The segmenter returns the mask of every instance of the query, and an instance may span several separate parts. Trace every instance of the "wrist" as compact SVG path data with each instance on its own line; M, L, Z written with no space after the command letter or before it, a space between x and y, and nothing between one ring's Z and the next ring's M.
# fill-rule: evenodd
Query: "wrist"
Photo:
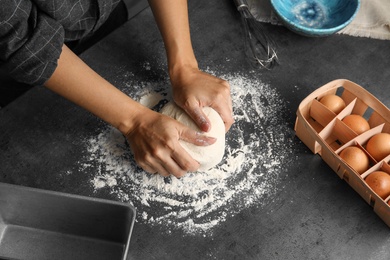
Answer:
M196 60L192 61L184 62L178 62L169 66L169 74L172 86L174 87L178 84L183 81L183 79L189 76L193 73L199 71L198 64Z
M166 49L167 53L168 65L168 69L170 76L172 76L178 73L182 70L188 68L194 68L198 69L198 63L195 56L190 40L184 41L185 40L180 41L175 39L176 40L172 40Z
M116 125L114 125L123 135L127 135L134 130L141 121L145 114L146 113L150 110L146 107L134 101L134 103L130 106L128 110L126 109L119 115L119 119Z

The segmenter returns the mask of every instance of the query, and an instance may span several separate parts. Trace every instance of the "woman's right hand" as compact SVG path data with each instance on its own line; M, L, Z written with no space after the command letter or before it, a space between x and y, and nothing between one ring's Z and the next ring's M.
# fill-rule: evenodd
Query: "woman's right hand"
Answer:
M139 116L133 117L133 123L132 127L125 135L133 152L135 160L139 166L149 173L158 173L163 176L173 175L179 178L186 174L184 173L196 171L199 167L199 163L192 158L184 149L180 144L178 140L183 140L201 146L205 146L213 144L217 139L205 136L198 132L189 128L177 121L169 117L146 108Z

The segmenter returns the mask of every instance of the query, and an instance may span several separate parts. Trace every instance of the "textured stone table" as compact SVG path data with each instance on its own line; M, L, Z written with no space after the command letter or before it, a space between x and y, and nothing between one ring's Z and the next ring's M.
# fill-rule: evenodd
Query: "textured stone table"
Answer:
M139 201L133 201L139 212L132 239L129 259L390 259L389 247L390 237L389 229L366 202L325 164L318 155L314 155L294 135L295 114L300 101L317 88L334 79L345 78L358 83L380 99L385 105L390 106L390 94L389 90L390 74L389 66L390 54L389 42L377 40L339 35L323 38L308 38L297 35L280 26L265 25L265 29L277 42L280 65L269 71L252 68L247 62L243 54L243 33L239 15L232 1L189 1L193 44L201 69L233 81L235 94L247 90L238 88L247 86L250 99L257 97L252 88L259 87L258 96L265 114L261 118L277 118L276 123L283 122L286 127L280 134L289 144L269 143L269 150L285 165L278 166L274 184L268 179L264 181L272 186L268 194L255 196L247 190L236 195L244 197L240 200L236 198L230 202L237 203L252 199L248 205L234 207L228 203L214 211L211 218L225 211L225 217L205 232L190 233L151 221L151 214L158 214L161 205L148 208ZM86 140L101 140L97 137L110 127L87 112L45 89L38 86L0 111L0 181L8 183L116 200L121 200L115 190L107 187L96 189L96 176L104 176L110 163L93 160L106 157L89 157L91 152ZM81 55L89 65L119 88L131 95L142 89L143 85L165 83L167 78L165 54L162 42L150 10L146 9L128 22ZM246 138L252 138L251 134L267 132L277 128L274 122L247 126L238 118L237 126L248 131ZM268 145L259 140L259 158L266 158L260 148ZM228 139L228 145L234 146L234 128ZM257 169L266 169L263 161L259 160ZM243 108L236 107L235 112L244 112ZM277 152L278 147L289 150ZM240 80L248 81L249 85L243 84ZM141 87L133 89L135 82ZM141 197L136 194L129 199ZM117 178L117 186L122 185Z

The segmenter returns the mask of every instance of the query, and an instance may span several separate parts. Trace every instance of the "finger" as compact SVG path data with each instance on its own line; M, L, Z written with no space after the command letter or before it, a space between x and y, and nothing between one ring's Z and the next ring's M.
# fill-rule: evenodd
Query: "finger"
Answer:
M200 129L201 131L208 132L211 128L211 123L208 118L204 113L202 108L197 105L193 106L191 106L187 108L185 108L186 113L191 117Z
M215 100L210 106L216 111L218 112L223 121L225 125L225 132L227 132L230 128L234 122L232 104L231 96L227 95Z
M165 177L167 177L171 175L169 171L163 166L164 165L160 163L156 163L155 166L156 170L157 168L157 173L162 176Z
M202 131L207 132L211 129L211 123L210 121L203 111L203 109L199 107L194 107L196 108L186 110L187 114L191 117ZM216 105L212 104L211 106L214 110L218 112L224 123L225 127L225 132L227 132L230 128L234 122L231 101L225 102L226 106Z
M220 109L216 108L215 109L220 115L224 123L225 127L225 132L227 132L230 128L234 122L233 113L231 109L231 108L224 106L226 107L221 107Z
M223 105L218 105L221 107L220 108L216 110L220 115L225 125L225 131L227 132L230 128L233 123L234 123L233 112L232 100L230 92L230 84L226 81L223 80L222 83L226 88L220 102L217 102L217 104L225 104Z
M174 150L170 152L165 152L162 157L157 157L153 167L154 167L161 176L166 177L173 175L178 178L182 177L189 171L195 171L199 167L199 163L192 158L179 144L178 146L178 151Z
M140 167L145 171L151 174L157 174L158 172L154 167L146 163L137 162Z
M192 158L184 148L180 147L180 149L178 149L172 153L172 158L177 166L180 168L176 170L175 169L173 174L177 177L179 178L183 176L186 172L195 172L200 166L199 162L198 162Z
M195 170L199 167L197 162L188 154L186 152L178 142L175 149L163 151L155 155L153 165L152 167L157 170L157 171L161 176L166 177L173 175L178 178L183 177L187 171L195 169ZM185 158L181 161L189 162L186 164L177 164L177 159L179 162L181 157ZM175 152L178 148L180 152ZM189 167L190 164L193 167Z
M144 156L146 157L142 160L139 160L139 158L136 158L136 160L139 166L144 170L149 173L154 174L159 174L164 177L166 177L170 176L170 173L164 168L160 162L161 160L155 157L149 156Z
M215 143L217 139L215 137L207 136L197 131L193 130L189 128L185 128L180 134L180 139L187 142L191 143L198 146L206 146L211 145Z
M177 178L181 178L182 177L189 171L194 171L198 168L198 164L195 160L194 163L195 166L190 167L190 165L185 165L185 163L182 167L181 163L178 163L178 161L184 161L186 160L181 158L183 158L183 154L180 154L178 157L176 153L173 153L170 161L166 162L164 166L171 174ZM189 158L193 160L191 157Z

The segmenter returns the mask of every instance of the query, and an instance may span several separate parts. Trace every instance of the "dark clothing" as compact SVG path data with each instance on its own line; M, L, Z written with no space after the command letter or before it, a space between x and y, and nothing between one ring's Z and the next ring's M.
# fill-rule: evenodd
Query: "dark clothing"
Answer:
M32 85L43 85L51 76L57 65L57 61L61 53L62 46L65 42L78 40L88 36L97 30L107 19L120 0L2 0L0 7L0 67L6 70L9 75L18 81Z

